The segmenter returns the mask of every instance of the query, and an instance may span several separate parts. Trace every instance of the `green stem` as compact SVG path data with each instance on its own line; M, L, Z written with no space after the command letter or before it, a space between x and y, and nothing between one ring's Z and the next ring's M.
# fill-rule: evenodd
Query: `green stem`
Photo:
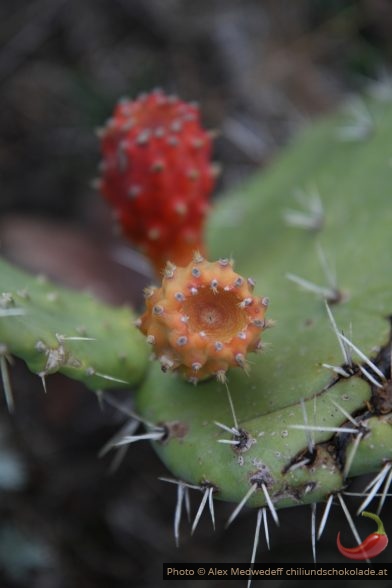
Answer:
M361 513L363 517L364 516L371 518L376 521L377 525L378 525L376 533L380 535L386 535L386 533L382 522L379 516L374 513L368 512L369 511L364 511Z

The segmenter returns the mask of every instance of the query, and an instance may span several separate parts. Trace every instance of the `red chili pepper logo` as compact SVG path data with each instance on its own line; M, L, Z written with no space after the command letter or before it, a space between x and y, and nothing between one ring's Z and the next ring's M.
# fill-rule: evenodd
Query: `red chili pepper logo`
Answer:
M341 554L350 559L359 560L371 559L379 555L388 545L388 539L382 521L376 514L364 511L363 510L362 515L374 519L378 526L377 531L371 534L359 545L353 548L348 548L343 546L340 541L340 532L338 533L337 540L337 547Z

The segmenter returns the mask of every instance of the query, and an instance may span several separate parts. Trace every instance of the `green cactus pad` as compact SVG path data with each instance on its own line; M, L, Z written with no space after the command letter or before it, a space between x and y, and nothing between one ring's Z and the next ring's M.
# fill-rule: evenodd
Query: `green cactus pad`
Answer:
M391 421L388 415L377 413L375 399L381 389L371 384L357 366L364 366L375 380L380 379L353 350L354 375L344 378L322 365L343 366L342 350L329 319L322 290L319 296L287 278L288 273L330 290L331 309L338 328L364 353L373 360L390 344L392 305L392 208L390 204L392 179L392 104L362 104L369 112L369 127L349 137L341 133L347 117L343 113L309 127L271 168L218 204L209 224L210 259L231 255L235 259L237 272L256 281L255 294L271 298L268 317L276 321L275 327L262 335L267 349L260 355L249 355L250 376L238 369L229 370L228 381L239 427L243 433L242 447L218 443L219 439L230 439L231 435L213 423L217 421L230 427L234 424L224 385L209 381L195 387L172 375L162 374L155 365L138 394L138 409L150 422L166 423L169 434L165 441L153 443L158 453L177 479L194 484L212 484L217 498L239 502L256 482L257 489L248 502L255 507L266 504L263 484L277 507L322 500L331 492L338 491L347 483L343 477L378 470L386 460L392 460ZM344 412L363 422L358 432L306 431L290 427L307 423L312 426L354 428ZM336 268L337 290L326 276L324 259ZM360 432L353 461L345 470L347 455ZM294 196L297 190L303 190L300 205ZM287 209L298 210L301 214L288 213ZM314 443L316 447L311 453L307 447Z
M135 384L139 382L143 376L146 368L148 350L143 338L134 325L135 318L130 308L112 308L100 303L88 294L77 293L55 285L44 278L31 276L14 268L4 261L0 259L0 309L7 310L20 309L24 314L7 316L6 311L0 318L0 342L3 352L13 354L25 360L30 370L42 376L58 371L70 377L84 382L90 389L97 390Z

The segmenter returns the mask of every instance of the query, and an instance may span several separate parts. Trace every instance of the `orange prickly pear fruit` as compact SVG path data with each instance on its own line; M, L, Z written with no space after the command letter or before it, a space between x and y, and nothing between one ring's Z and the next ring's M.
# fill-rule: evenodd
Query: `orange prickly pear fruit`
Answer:
M136 324L146 337L161 364L163 371L178 371L193 383L212 375L224 382L227 369L231 366L235 366L247 369L247 352L261 350L260 334L269 325L264 317L269 301L266 297L259 298L253 295L254 282L251 278L247 280L233 271L232 261L228 259L220 259L214 262L207 261L197 252L190 263L185 267L177 267L169 262L166 266L161 288L151 287L146 290L146 310Z

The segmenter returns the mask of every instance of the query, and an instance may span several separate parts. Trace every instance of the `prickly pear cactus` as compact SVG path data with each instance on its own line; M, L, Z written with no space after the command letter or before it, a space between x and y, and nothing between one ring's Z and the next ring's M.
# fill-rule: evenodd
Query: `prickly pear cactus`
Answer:
M9 354L18 356L25 360L30 370L42 377L45 384L45 376L58 371L72 378L82 381L91 389L96 390L134 384L139 382L146 368L148 351L147 346L134 326L135 317L129 308L114 309L98 302L90 295L73 292L53 284L41 276L34 277L16 269L0 259L0 341L2 358Z
M194 386L176 374L163 374L157 362L152 362L146 378L148 346L135 326L133 313L126 309L111 309L82 294L73 293L18 271L0 262L0 365L5 391L9 386L5 364L8 353L20 356L45 382L45 376L56 371L81 380L94 390L143 382L136 396L137 408L148 429L145 435L124 437L120 445L142 438L153 439L156 450L173 474L182 492L186 483L206 491L201 505L214 497L237 503L233 517L245 503L256 507L268 505L276 521L276 509L327 500L327 504L347 486L349 478L364 473L381 472L372 485L371 498L386 478L386 488L392 478L391 358L392 274L391 244L392 209L389 204L392 175L392 106L385 104L362 104L349 124L343 114L312 126L270 170L220 203L210 220L208 237L211 259L234 257L238 273L256 283L255 293L271 299L268 317L276 321L275 327L263 334L264 353L248 357L250 371L233 367L221 382L211 379Z
M392 458L391 371L392 264L392 208L390 204L392 179L392 106L385 104L361 104L362 116L350 120L344 113L312 126L270 169L220 203L210 219L208 237L211 258L233 255L239 272L256 280L256 289L270 298L269 315L277 324L263 336L268 349L251 359L249 375L236 368L228 372L228 386L231 394L232 408L224 385L212 379L195 387L174 374L163 374L155 363L137 396L138 409L149 423L155 423L165 431L153 446L178 481L210 489L215 498L256 506L273 505L273 509L321 501L343 489L351 476L387 469Z

